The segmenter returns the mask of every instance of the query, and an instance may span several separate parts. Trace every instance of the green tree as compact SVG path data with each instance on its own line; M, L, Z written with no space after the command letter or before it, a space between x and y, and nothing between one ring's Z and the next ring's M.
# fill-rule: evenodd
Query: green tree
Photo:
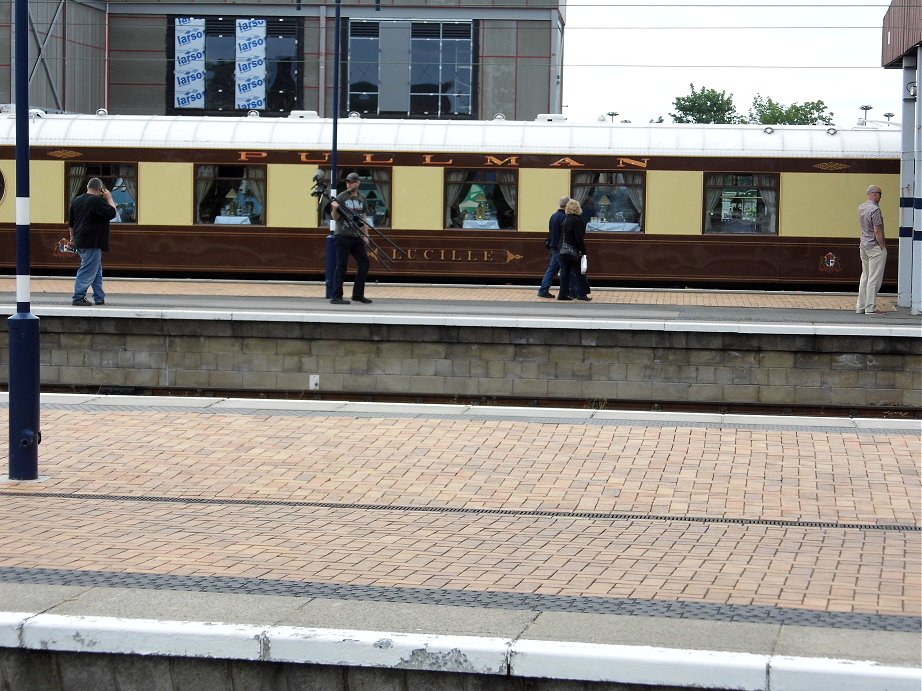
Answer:
M804 125L832 124L833 113L828 113L825 103L821 100L814 101L801 104L793 103L788 107L769 98L765 99L758 93L753 100L749 115L751 123L761 124Z
M700 123L733 124L741 122L741 117L736 111L731 95L727 96L725 91L717 92L716 90L703 87L697 92L693 84L690 84L691 91L690 95L677 97L673 103L678 112L669 114L675 123Z

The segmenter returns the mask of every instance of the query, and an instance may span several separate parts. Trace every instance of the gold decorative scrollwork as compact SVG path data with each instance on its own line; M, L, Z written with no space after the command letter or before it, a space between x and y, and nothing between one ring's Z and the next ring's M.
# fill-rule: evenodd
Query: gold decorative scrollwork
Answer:
M80 157L84 154L79 152L71 150L58 150L47 153L51 157L63 159L70 159Z
M849 165L844 163L838 162L825 162L821 163L814 164L814 168L826 171L835 172L846 170L849 168Z
M509 250L506 250L506 264L512 263L520 260L524 258L524 255L516 254Z

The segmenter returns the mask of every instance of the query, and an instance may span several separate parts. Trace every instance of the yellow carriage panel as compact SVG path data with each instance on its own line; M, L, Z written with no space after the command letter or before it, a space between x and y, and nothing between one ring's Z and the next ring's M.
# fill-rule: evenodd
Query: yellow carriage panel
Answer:
M444 171L440 168L429 168L410 166L395 166L392 170L393 191L392 196L392 227L401 230L439 230L445 228L444 207Z
M521 169L519 173L519 181L517 207L517 226L519 231L547 232L549 218L557 209L560 198L570 194L570 180L571 174L569 170Z
M806 173L786 173L781 176L780 198L781 202L779 235L786 237L858 237L857 207L866 200L866 188L873 183L880 186L883 192L881 206L889 237L896 237L899 224L899 176L886 174L858 174L842 173L828 174Z
M703 215L703 171L647 171L647 201L646 220L644 230L646 234L685 235L701 235Z
M62 224L66 222L65 194L64 185L64 163L60 161L30 161L30 223ZM5 189L0 205L0 222L16 224L16 191L15 160L0 160L0 170L5 182Z
M320 222L316 198L310 196L315 170L307 166L296 164L274 164L268 166L266 195L268 202L266 212L266 225L273 227L318 227Z
M193 197L195 188L194 175L194 167L192 163L166 163L142 162L138 165L138 225L192 226L195 218Z

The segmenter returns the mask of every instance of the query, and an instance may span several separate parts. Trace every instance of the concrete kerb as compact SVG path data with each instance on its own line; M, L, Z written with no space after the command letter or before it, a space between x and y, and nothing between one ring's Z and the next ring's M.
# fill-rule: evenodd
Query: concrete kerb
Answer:
M889 666L868 661L782 656L732 652L484 637L195 622L18 612L0 612L0 647L61 652L102 653L294 663L500 675L524 678L565 679L619 683L743 689L749 691L795 691L834 688L846 691L885 689L892 691L918 691L922 678L919 668Z
M913 419L860 418L670 412L608 409L537 408L531 407L375 402L353 402L342 400L310 400L246 398L148 396L45 393L39 398L43 404L70 405L195 408L204 411L245 410L322 412L412 416L440 415L504 417L523 419L565 419L575 422L592 420L629 424L644 422L655 424L701 424L735 426L776 426L814 428L852 428L856 430L883 429L922 432L922 421ZM0 392L0 405L9 405L9 392Z

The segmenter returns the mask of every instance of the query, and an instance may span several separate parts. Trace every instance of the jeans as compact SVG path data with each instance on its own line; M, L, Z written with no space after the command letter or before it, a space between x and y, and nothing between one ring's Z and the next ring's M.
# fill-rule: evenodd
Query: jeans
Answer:
M364 240L359 237L348 235L334 235L334 242L336 253L336 264L332 294L332 299L343 299L343 285L347 269L348 260L350 255L355 258L357 269L355 280L353 286L352 299L364 298L365 283L369 272L370 262Z
M105 301L105 293L103 289L102 253L102 249L76 249L81 260L81 264L76 274L75 283L75 291L71 301L85 299L88 288L92 287L94 302L98 304Z
M551 258L545 274L543 278L538 292L541 294L548 292L554 278L560 269L560 256L558 251L551 251Z

